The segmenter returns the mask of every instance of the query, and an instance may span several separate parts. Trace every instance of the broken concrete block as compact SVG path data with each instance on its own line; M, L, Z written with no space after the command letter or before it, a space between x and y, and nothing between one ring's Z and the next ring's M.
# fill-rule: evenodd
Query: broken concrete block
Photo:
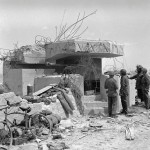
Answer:
M41 105L42 103L42 109L44 110L48 110L55 114L59 115L60 116L62 117L60 118L66 118L66 116L61 104L59 100L57 99L55 103L51 103L50 105L45 105L42 101Z
M60 126L66 128L70 128L74 126L74 125L71 120L72 119L68 119L64 120L61 120L60 122Z
M13 104L18 103L22 101L22 98L20 96L16 96L14 92L10 92L8 93L0 94L0 98L5 99L7 103L8 100L10 104Z
M40 144L39 146L39 150L50 150L47 145L47 143L43 142L45 143Z

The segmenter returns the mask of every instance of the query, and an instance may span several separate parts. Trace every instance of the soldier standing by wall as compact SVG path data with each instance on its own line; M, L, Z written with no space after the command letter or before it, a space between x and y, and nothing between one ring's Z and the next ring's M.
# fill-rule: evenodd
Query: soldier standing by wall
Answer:
M105 89L107 89L108 101L108 113L109 117L116 117L116 115L112 115L113 104L114 105L116 103L117 99L117 94L118 96L117 91L118 87L117 82L113 77L114 77L114 74L111 70L109 73L109 78L106 79L104 86Z
M150 107L149 91L150 85L150 78L147 73L147 69L145 68L143 68L143 75L142 82L142 86L143 100L144 100L146 109L149 109Z
M124 113L126 116L128 113L128 108L127 99L129 95L129 82L128 78L126 74L126 70L125 69L121 69L120 72L121 77L120 84L121 85L120 89L119 94L121 98L122 107L123 109L121 113Z

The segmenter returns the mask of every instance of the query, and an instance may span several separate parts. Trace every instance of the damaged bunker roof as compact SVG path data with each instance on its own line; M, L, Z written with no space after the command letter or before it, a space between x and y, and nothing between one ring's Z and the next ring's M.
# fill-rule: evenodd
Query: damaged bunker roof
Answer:
M65 41L60 41L48 43L45 45L46 53L46 59L50 59L50 58L54 59L58 59L70 56L77 55L83 55L90 54L91 57L96 58L109 58L114 57L123 56L124 52L123 51L123 45L115 43L116 42L109 41L103 40L105 41L99 41L81 40L67 40Z

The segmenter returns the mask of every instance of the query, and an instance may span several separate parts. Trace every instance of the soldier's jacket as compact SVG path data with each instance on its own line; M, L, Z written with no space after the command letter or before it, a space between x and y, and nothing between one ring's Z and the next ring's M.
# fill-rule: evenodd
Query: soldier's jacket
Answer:
M105 89L108 89L107 93L109 97L113 97L117 96L117 91L118 87L117 82L114 78L107 78L105 82L105 86L104 84Z
M143 75L144 74L140 73L138 74L137 74L132 77L129 78L132 79L136 79L136 87L134 88L138 89L142 89L142 79Z
M120 96L128 96L129 94L129 81L127 76L125 75L123 76L121 76L120 85L121 85L120 90L120 94L119 92Z
M142 81L142 89L145 90L149 90L150 86L150 77L146 74L144 75L143 75L142 79L141 83Z

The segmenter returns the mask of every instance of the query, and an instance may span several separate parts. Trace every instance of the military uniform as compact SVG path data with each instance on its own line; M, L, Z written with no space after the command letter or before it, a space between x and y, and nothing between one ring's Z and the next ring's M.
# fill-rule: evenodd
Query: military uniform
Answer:
M132 77L128 78L131 79L136 79L136 84L135 89L137 89L137 95L139 99L140 97L141 101L145 101L143 99L142 84L141 81L143 76L142 69L144 68L140 65L137 65L136 68L137 74Z
M142 83L142 87L143 99L145 103L146 109L149 109L150 105L150 104L149 100L150 102L149 95L150 82L150 78L147 74L147 69L143 68L143 74Z
M121 76L120 84L121 86L119 94L120 94L122 106L123 108L122 114L123 113L127 114L128 112L127 97L128 99L129 93L129 82L128 78L126 74L126 70L124 69L123 68L120 72Z
M113 73L109 73L110 77L106 79L105 83L104 87L105 85L105 89L107 89L108 101L108 113L111 118L112 116L112 112L113 106L117 100L117 94L118 96L117 92L118 86L116 81L113 77Z

